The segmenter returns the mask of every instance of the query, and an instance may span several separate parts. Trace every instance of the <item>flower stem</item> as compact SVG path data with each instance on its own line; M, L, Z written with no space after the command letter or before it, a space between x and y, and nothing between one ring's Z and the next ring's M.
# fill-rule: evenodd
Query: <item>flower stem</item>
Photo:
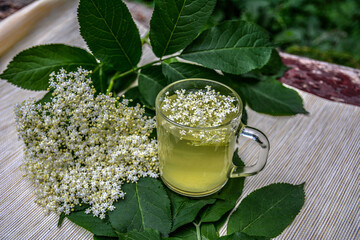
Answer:
M155 61L149 63L142 66L133 68L125 72L119 73L121 72L116 72L112 78L111 79L109 85L107 89L106 94L109 95L109 94L112 90L114 85L115 80L119 79L120 78L130 74L139 70L163 61L171 58L175 58L179 56L178 55L176 56L171 56L167 58L161 59L159 59Z
M141 39L141 44L144 45L145 43L149 45L150 45L149 39L150 31L142 38Z
M107 96L111 92L114 85L115 80L116 80L127 75L136 71L141 68L139 68L137 67L122 73L116 72L112 78L111 77L110 82L108 88L106 92Z
M108 87L106 93L106 95L109 95L112 90L114 83L115 79L114 81L115 74L111 79Z
M97 72L95 71L102 69L102 67L104 64L103 63L99 63L93 71L93 72Z
M201 236L200 227L201 223L200 221L197 225L194 221L193 224L194 224L196 228L196 232L197 240L201 240Z

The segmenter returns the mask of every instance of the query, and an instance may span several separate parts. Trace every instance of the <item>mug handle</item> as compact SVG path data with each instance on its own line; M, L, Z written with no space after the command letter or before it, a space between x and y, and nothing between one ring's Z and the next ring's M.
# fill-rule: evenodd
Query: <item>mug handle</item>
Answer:
M259 145L261 149L260 148L259 156L257 161L254 165L248 166L236 166L234 165L230 172L230 178L240 177L244 177L254 175L261 171L264 167L267 161L270 144L265 134L264 134L259 130L248 126L244 126L240 131L240 133L237 138L237 146L240 150L238 140L241 136L243 136L250 139L254 141Z

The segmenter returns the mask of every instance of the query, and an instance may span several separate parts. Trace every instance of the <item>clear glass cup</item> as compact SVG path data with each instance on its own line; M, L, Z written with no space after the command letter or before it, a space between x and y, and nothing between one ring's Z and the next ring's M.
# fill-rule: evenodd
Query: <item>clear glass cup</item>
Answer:
M223 84L215 81L204 79L185 79L173 83L167 86L157 95L156 102L156 118L157 122L158 150L160 170L160 175L163 181L169 188L178 193L186 196L197 197L207 196L216 192L224 186L229 178L250 176L256 174L264 168L267 160L270 145L266 136L260 131L254 128L246 126L241 122L241 118L243 106L241 99L234 90ZM192 127L181 125L170 119L166 116L161 108L164 98L175 94L175 91L183 89L190 91L203 90L207 86L211 86L211 88L223 95L235 98L236 113L224 123L218 126L210 127ZM242 167L232 164L233 153L237 147L241 152L241 147L237 140L242 136L248 138L256 142L260 146L258 160L254 165Z

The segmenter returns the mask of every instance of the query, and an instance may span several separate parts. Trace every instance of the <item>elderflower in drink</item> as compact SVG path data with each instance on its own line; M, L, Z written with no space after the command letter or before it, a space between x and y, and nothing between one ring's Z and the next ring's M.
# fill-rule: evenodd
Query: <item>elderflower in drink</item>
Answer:
M235 137L240 121L240 108L236 98L229 95L224 95L207 85L201 89L180 89L176 90L171 93L165 92L159 107L157 117L157 125L159 148L160 174L164 182L171 188L176 191L185 195L194 196L201 196L210 194L218 190L226 183L232 163L232 158L236 139Z

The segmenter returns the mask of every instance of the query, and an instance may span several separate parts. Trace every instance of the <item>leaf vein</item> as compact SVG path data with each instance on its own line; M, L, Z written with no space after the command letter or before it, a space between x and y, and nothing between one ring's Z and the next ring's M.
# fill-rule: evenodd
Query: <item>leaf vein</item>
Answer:
M66 65L66 66L77 65L84 65L97 66L96 64L92 63L68 63L70 64L58 63L60 64L48 65L47 65L43 67L39 67L35 69L31 69L20 71L16 71L13 73L1 74L4 76L10 76L19 74L19 72L23 73L32 72L40 70L49 68L53 68ZM21 70L21 68L18 69ZM13 68L16 69L18 68Z
M268 212L273 209L273 208L279 204L286 198L294 192L296 190L292 190L292 191L285 195L284 197L280 199L268 209L257 217L257 218L252 221L241 230L243 232L253 224L257 221Z
M141 206L139 194L138 189L138 184L135 184L136 196L138 205L138 209L139 209L141 221L143 229L145 229L145 225L144 220L143 211Z
M178 57L186 56L184 57L189 56L200 53L218 53L222 51L242 50L251 49L257 50L264 49L272 49L269 47L234 47L232 48L224 48L210 49L196 50L192 52L187 52L183 53Z
M177 18L176 23L175 23L173 28L171 32L168 40L165 47L163 52L162 55L163 57L165 54L166 50L167 50L173 35L175 30L177 26L181 15L184 9L186 2L186 0L183 3L182 7Z
M105 18L102 14L99 9L96 5L93 0L91 0L94 6L98 13L102 18L102 19L104 22L106 26L109 30L111 34L114 38L116 42L119 46L121 50L124 54L124 55L131 66L134 67L134 66L128 55L124 49L122 45L117 38L105 19Z
M259 95L263 96L265 98L270 99L275 102L283 106L288 107L288 104L287 106L286 102L280 100L269 95L268 95L265 93L255 88L251 88L252 90L253 91Z

